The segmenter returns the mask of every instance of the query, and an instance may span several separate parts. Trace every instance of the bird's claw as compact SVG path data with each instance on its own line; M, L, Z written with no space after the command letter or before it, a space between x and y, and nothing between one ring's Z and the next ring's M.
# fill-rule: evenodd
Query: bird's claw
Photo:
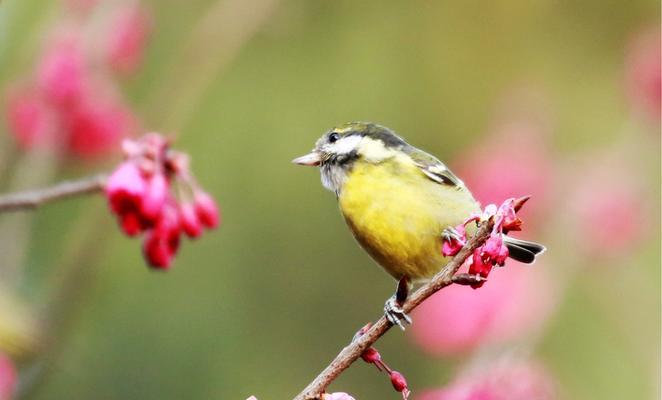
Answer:
M396 300L395 295L386 301L384 308L385 316L390 323L399 327L404 331L405 327L404 323L408 324L412 324L412 319L405 313L400 304Z
M460 241L464 238L463 237L454 227L448 227L443 230L442 235L442 239L449 242L454 240L456 241Z

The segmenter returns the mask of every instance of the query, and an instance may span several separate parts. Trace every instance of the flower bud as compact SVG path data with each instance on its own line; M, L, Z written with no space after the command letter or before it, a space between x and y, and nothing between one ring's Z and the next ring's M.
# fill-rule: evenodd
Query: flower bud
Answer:
M195 202L194 204L196 213L201 223L206 227L212 229L218 226L219 222L219 211L215 201L208 193L201 191L197 191L195 194Z
M369 363L373 363L381 361L381 356L379 352L373 347L370 347L364 351L361 355L361 357L365 362Z
M406 380L402 374L397 371L391 371L390 375L390 379L394 389L399 392L403 392L408 389Z
M143 199L147 190L145 180L135 163L128 161L123 163L111 174L106 183L105 189L105 193L112 211L119 217L122 228L127 235L131 236L135 235L144 229L145 224L140 213L142 206Z
M169 269L172 260L178 251L180 240L180 224L177 211L172 204L166 204L156 226L148 232L143 245L143 250L145 258L150 266L162 269Z
M185 203L180 205L179 210L179 214L181 226L182 229L187 236L191 238L196 238L200 236L202 232L202 228L201 223L197 215L193 204L189 203Z
M164 175L160 173L155 173L147 182L147 188L142 200L142 204L141 210L145 218L149 219L151 221L157 220L164 206L169 188L169 184Z

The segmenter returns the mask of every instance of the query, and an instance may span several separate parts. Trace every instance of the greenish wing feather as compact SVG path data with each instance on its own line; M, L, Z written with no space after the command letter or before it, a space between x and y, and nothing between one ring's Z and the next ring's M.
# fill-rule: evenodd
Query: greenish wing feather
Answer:
M428 178L438 183L459 187L464 187L464 183L438 159L431 155L423 151L412 146L404 150L414 162Z

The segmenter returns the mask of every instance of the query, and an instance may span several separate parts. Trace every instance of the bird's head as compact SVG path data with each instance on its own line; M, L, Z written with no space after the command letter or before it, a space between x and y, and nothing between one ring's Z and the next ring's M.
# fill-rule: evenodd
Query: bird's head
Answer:
M374 163L378 163L397 154L407 145L405 141L388 128L370 122L352 122L335 127L327 132L318 140L310 153L292 160L296 164L310 166L320 166L322 175L322 183L328 189L338 193L348 172L357 161L363 160Z

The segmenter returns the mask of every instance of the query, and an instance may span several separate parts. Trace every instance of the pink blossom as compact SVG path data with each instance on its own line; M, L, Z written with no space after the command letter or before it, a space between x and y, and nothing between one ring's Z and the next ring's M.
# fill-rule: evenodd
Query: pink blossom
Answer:
M107 55L108 62L113 69L121 73L130 73L136 70L142 59L151 27L150 18L146 10L136 5L132 5L121 10L116 17L109 32Z
M661 45L659 27L654 27L638 33L628 44L625 57L626 89L627 95L633 109L655 120L659 120L662 106L661 99L661 87L662 83L661 74Z
M194 204L197 216L202 224L206 227L212 229L219 225L220 215L218 208L215 201L208 193L198 190L195 194Z
M325 400L355 400L352 396L346 393L342 392L336 392L334 393L327 393L323 394L322 399Z
M169 194L169 184L163 173L157 173L152 174L146 181L146 190L142 200L141 211L145 218L151 221L155 221L159 219Z
M461 375L452 383L444 388L425 392L419 396L417 400L550 400L556 398L555 383L551 376L541 365L531 362L504 360L493 365L481 366L480 370L467 372Z
M465 286L455 285L446 288L433 295L416 309L413 316L417 322L411 328L411 339L425 351L431 354L442 356L469 351L479 346L507 341L523 336L539 328L546 318L553 304L553 293L550 280L544 265L533 268L525 268L514 262L509 266L490 276L489 283L479 290L475 291Z
M108 153L116 149L122 138L128 135L132 129L134 119L129 110L120 105L98 98L87 98L78 106L67 113L69 139L68 144L68 150L72 153L85 158L94 158Z
M161 269L168 269L179 248L181 231L178 213L174 205L167 204L161 214L161 218L157 221L156 226L148 231L143 243L143 250L145 258L150 266Z
M493 204L487 205L481 215L471 216L462 224L454 229L454 235L443 234L442 255L447 256L457 254L467 241L465 226L478 220L493 220L493 227L490 236L480 247L476 248L471 256L467 260L469 274L487 278L494 265L504 266L506 259L510 254L502 236L509 230L520 230L522 222L516 213L528 200L529 196L518 199L510 198L505 201L498 207ZM470 285L475 289L483 286L485 280Z
M105 191L111 210L117 217L124 232L129 236L133 236L144 233L143 246L143 257L152 268L166 269L170 267L179 248L182 231L190 238L198 238L201 234L203 225L210 228L218 225L218 212L216 204L212 197L200 189L186 163L179 164L178 168L172 168L173 163L186 159L184 155L169 148L169 142L163 137L154 132L136 140L126 139L122 142L122 149L126 158L111 175L106 182ZM173 184L177 185L178 190L177 194L172 191Z
M189 203L185 203L180 205L180 219L183 231L187 236L191 238L195 238L199 237L202 233L202 226L200 221L197 215L193 204Z
M70 105L78 100L82 94L84 89L84 74L86 70L85 62L82 50L76 41L68 39L54 44L46 53L40 63L38 69L38 79L39 85L47 99L58 105Z
M493 261L498 265L503 266L509 254L508 249L504 243L502 234L498 234L496 235L492 235L486 242L482 248L482 252L484 253L485 257Z
M478 275L483 278L487 278L492 269L493 265L489 257L484 257L483 247L478 247L480 248L475 249L470 259L469 268L468 273L472 275ZM474 289L482 287L485 282L485 280L471 285Z
M105 191L107 197L112 211L120 217L121 225L125 233L130 236L138 235L146 226L146 222L141 213L143 199L147 191L147 185L144 177L136 164L130 161L126 161L119 166L110 176L106 182Z
M55 122L53 112L44 102L35 91L27 90L10 94L7 106L6 117L8 125L9 131L14 137L18 145L23 149L30 149L37 145L47 142L52 133Z
M13 363L6 355L0 354L0 400L10 400L13 396L18 380L17 372Z

